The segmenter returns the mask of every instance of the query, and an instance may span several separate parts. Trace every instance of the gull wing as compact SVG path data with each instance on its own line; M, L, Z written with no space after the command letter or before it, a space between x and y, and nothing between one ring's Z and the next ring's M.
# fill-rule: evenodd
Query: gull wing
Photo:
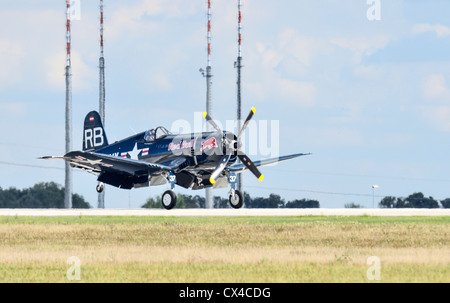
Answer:
M254 161L254 165L257 167L269 166L270 165L292 159L300 156L311 155L311 153L299 153L297 154L293 154L274 158L266 159L262 160ZM247 170L247 168L244 164L240 163L237 164L233 164L226 169L232 172L240 173Z
M61 157L47 156L40 159L61 159L69 162L72 167L76 167L97 174L98 178L97 180L120 188L129 189L139 186L148 186L150 176L159 176L177 169L176 162L173 166L136 160L91 152L72 151Z

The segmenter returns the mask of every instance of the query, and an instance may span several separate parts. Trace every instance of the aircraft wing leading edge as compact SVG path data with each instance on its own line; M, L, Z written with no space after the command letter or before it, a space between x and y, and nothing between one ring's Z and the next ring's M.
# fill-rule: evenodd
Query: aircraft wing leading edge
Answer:
M281 162L301 156L310 155L312 154L310 153L299 153L297 154L293 154L274 158L266 159L262 160L254 161L254 165L257 167L260 167L272 165ZM239 173L240 173L249 169L243 164L241 163L237 164L234 164L227 168L229 171Z
M168 173L177 168L174 162L175 166L171 166L167 165L117 157L108 155L89 152L78 151L74 151L58 157L53 156L41 157L41 159L61 159L69 162L71 166L90 171L99 175L98 181L105 182L114 186L122 188L129 189L139 184L147 184L149 179L149 175L156 176L166 172Z
M66 154L63 159L70 162L74 166L82 168L88 167L92 170L97 172L105 170L110 171L119 171L126 174L135 175L137 171L147 171L150 173L158 173L164 171L169 172L176 167L173 167L156 163L147 162L126 158L122 158L108 155L89 152L75 151Z

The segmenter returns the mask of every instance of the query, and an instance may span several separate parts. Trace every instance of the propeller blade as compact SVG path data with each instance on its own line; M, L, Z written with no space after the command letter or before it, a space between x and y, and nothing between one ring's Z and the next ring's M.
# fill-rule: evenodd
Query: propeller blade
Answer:
M203 112L203 116L211 126L217 130L218 132L222 132L222 131L218 126L208 114L207 112Z
M228 152L230 153L225 154L221 159L215 170L213 172L210 177L210 183L213 184L217 181L216 180L225 168L231 158L232 152Z
M242 163L257 177L259 181L262 181L264 177L263 176L254 164L247 155L246 155L240 151L238 152L238 156Z
M251 110L244 123L240 130L237 139L239 143L240 141L240 139L249 122L253 116L255 112L255 108L253 107L252 106Z

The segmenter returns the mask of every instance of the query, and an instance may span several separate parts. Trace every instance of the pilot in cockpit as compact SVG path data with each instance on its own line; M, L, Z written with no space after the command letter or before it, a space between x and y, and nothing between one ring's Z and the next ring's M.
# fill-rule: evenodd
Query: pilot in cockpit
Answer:
M152 130L147 130L145 133L144 138L145 142L153 142L155 140L155 136L156 134L155 129L150 129Z

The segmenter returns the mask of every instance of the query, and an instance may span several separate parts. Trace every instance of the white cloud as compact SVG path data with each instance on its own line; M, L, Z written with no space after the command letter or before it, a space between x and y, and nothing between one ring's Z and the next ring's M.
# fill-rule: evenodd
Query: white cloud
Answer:
M261 58L261 64L263 67L270 68L272 69L277 67L283 59L283 57L280 53L275 50L268 47L262 43L257 43L256 48Z
M346 38L342 37L334 38L330 41L332 44L342 48L347 49L353 52L357 63L360 63L364 55L368 56L374 53L378 50L383 49L389 43L389 38L385 35L377 35L379 36L369 37Z
M253 80L245 83L246 87L253 97L259 100L285 100L291 103L302 105L312 105L315 101L317 90L315 84L308 79L308 68L312 65L314 60L319 53L327 51L327 47L324 47L320 40L301 35L294 29L290 28L286 28L279 32L274 42L257 42L252 49L250 56L254 70L252 71L253 75L248 78ZM261 83L270 83L270 85L265 85Z
M23 86L24 90L45 90L47 85L46 80L46 75L49 71L47 67L47 63L55 58L52 53L59 52L62 54L62 69L58 70L55 76L64 75L65 49L65 43L64 10L59 12L55 10L27 10L21 11L12 9L0 11L0 37L5 40L0 40L0 86L11 84L17 82L23 82Z
M108 39L112 40L126 36L127 37L142 36L142 33L151 33L159 29L164 22L152 17L161 16L167 16L172 17L185 16L193 13L197 4L180 0L167 1L161 0L143 0L134 5L128 4L117 9L111 13L112 17L107 20L108 24Z
M412 27L412 33L416 35L428 32L434 32L438 37L442 37L449 36L450 34L450 28L446 26L443 25L417 24Z
M450 131L450 107L441 106L434 109L434 115L435 121L439 126L442 130Z
M150 76L151 81L161 90L165 90L166 91L172 89L173 86L168 75L163 73L159 73Z
M428 121L438 129L443 131L450 132L450 107L448 106L436 106L432 107L426 108L422 110L422 114L427 121Z
M384 67L376 65L369 65L367 66L359 65L354 68L353 73L354 71L355 76L362 77L370 80L375 79L379 79L385 72L385 71Z
M293 63L295 68L305 68L311 65L316 57L321 53L325 53L329 50L328 46L322 43L320 39L313 38L302 35L293 28L286 28L278 33L276 42L269 43L257 42L256 47L257 55L261 56L262 65L274 68L278 67L283 61L290 60L290 63Z
M27 107L25 103L19 102L10 103L6 102L0 102L0 117L4 118L8 118L13 117L17 118L26 116L27 112Z
M292 104L309 106L314 104L315 102L317 90L315 84L311 82L297 80L283 79L277 73L272 73L270 77L260 81L250 81L245 84L245 89L251 94L253 99L263 101L268 100L272 102L286 101ZM270 83L270 85L263 84L265 83Z
M320 50L320 46L318 40L304 36L300 34L295 30L291 28L289 28L282 31L279 35L279 42L280 50L284 53L292 56L297 59L299 63L307 66L311 64L313 59L317 55Z
M436 98L443 97L447 96L447 95L449 91L446 85L445 79L443 75L439 74L435 74L433 75L429 75L425 81L422 88L423 90L424 95L429 98Z
M0 87L9 85L15 83L19 82L21 79L21 61L25 54L23 48L19 45L14 43L7 40L0 40Z
M90 90L97 87L98 79L98 72L95 66L90 66L84 62L82 56L76 51L72 51L71 55L72 75L72 90L83 91ZM65 90L65 67L66 53L60 52L48 57L45 63L46 76L47 84L54 89L59 90Z
M278 87L280 96L297 104L306 105L310 105L314 104L315 99L316 95L316 88L313 82L307 82L297 81L285 79L278 79L277 84L278 82Z

